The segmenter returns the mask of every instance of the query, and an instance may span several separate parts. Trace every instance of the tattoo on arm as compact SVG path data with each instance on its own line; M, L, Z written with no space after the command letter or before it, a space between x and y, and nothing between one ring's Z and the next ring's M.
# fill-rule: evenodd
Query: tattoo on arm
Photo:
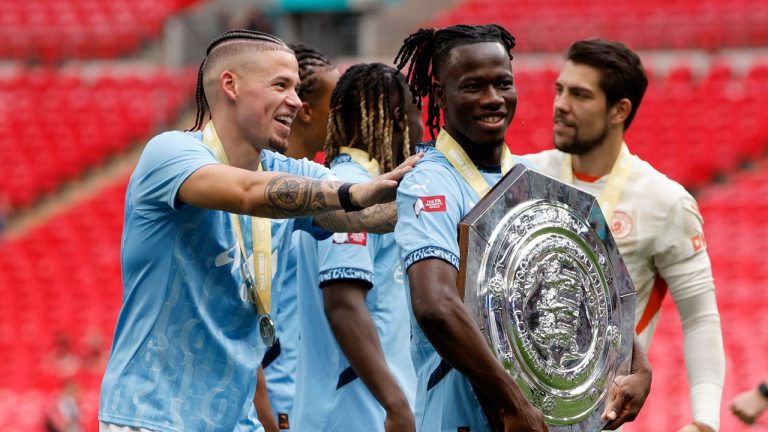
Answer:
M314 218L316 225L330 232L353 232L388 233L393 231L397 218L397 209L395 203L390 203L377 205L355 212L346 212L342 211L330 212L319 215Z
M305 216L323 212L328 210L328 204L327 195L337 193L340 183L333 181L321 181L297 176L281 175L270 180L267 184L264 192L267 205L258 212L263 216L273 218L285 218Z

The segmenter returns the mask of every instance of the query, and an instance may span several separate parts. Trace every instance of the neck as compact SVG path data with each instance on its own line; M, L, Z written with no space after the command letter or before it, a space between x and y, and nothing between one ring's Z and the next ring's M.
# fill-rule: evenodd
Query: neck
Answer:
M596 177L602 177L610 173L620 153L623 140L623 135L613 139L607 139L600 145L596 147L586 154L578 155L572 155L572 168L574 172Z
M502 149L505 144L501 142L495 145L479 145L474 143L458 131L446 125L446 129L455 140L460 144L462 148L476 166L497 166L501 164Z
M289 144L288 148L285 152L285 156L295 159L300 159L304 158L313 159L315 155L306 145L302 140L293 141L289 138Z
M218 135L228 159L230 166L249 170L253 171L257 170L261 159L261 148L251 143L240 134L236 124L231 120L232 116L219 115L215 117L217 119L214 123Z
M304 127L304 123L299 123L297 118L292 126L292 129L288 139L289 145L284 154L289 157L296 159L306 158L312 160L317 152L323 149L323 143L313 142L316 141L311 138L313 135L310 129Z

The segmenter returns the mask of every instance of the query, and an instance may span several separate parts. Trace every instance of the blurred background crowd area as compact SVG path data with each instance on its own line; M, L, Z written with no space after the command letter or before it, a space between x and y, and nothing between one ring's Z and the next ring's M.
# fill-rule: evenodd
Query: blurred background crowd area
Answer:
M575 40L592 36L621 40L640 53L651 77L650 88L627 138L630 149L694 193L704 216L709 253L712 258L726 349L727 366L721 431L746 431L727 411L726 402L739 391L753 386L765 375L768 355L768 262L762 254L768 231L768 100L768 2L761 0L650 0L645 2L598 0L251 0L30 0L0 2L0 157L0 430L97 431L98 390L121 300L119 251L125 186L145 140L161 130L191 127L196 71L209 40L226 29L247 28L274 33L288 42L303 42L325 52L342 69L361 61L391 62L404 37L420 27L497 22L518 38L513 64L520 103L506 142L515 154L525 154L551 147L551 105L563 51ZM668 297L650 354L654 370L653 390L644 410L627 431L672 430L691 421L679 320Z

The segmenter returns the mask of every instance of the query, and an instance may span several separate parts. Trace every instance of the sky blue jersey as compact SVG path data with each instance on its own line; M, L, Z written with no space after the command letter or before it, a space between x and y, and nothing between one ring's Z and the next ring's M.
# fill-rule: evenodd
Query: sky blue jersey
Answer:
M459 222L481 199L468 183L451 164L434 146L434 141L417 146L417 150L425 153L424 158L406 175L399 186L397 195L398 221L394 232L406 273L410 266L422 260L434 258L443 260L458 269L460 254L457 234ZM472 431L490 431L491 429L469 381L439 356L416 322L411 309L412 334L411 351L418 378L416 401L416 425L418 431L448 431L453 432L467 428ZM478 167L484 179L493 187L502 177L500 167L485 169ZM516 163L524 162L520 157L513 157Z
M229 214L183 204L177 198L179 187L197 169L217 162L211 150L202 143L202 134L174 131L157 135L147 144L131 177L126 194L124 226L121 249L123 297L109 361L102 383L99 416L100 421L161 431L199 431L232 430L238 420L246 416L254 393L256 370L265 350L259 336L256 309L248 300L240 271L242 259ZM312 226L312 218L272 220L272 257L276 273L288 263L281 262L276 252L289 247L291 233L300 228L322 238L329 234ZM317 164L293 160L265 149L262 153L262 166L267 171L278 171L322 179L330 172ZM252 253L250 217L241 217L247 252ZM272 298L279 298L279 284L272 283Z
M388 366L412 405L415 389L415 375L409 351L410 329L407 321L403 319L407 306L402 268L393 234L379 235L364 233L337 233L331 238L321 242L314 241L308 236L302 235L298 270L299 292L300 348L292 426L296 431L384 431L385 411L357 376L338 346L325 316L322 289L323 284L337 280L352 279L371 287L366 296L366 305L375 324ZM362 166L352 161L348 154L341 154L332 161L331 170L344 182L367 182L371 177Z

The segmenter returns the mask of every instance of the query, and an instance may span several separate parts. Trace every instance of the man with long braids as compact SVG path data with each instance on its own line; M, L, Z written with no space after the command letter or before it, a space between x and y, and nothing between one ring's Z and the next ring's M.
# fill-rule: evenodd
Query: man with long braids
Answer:
M290 249L279 253L281 260L286 260L286 266L280 268L284 273L275 274L275 281L282 286L276 310L277 338L276 343L265 352L262 363L266 392L260 392L257 386L257 394L266 395L260 400L256 399L258 418L267 429L290 430L296 376L295 376L299 342L296 267L297 249L300 232L293 232ZM322 151L326 138L331 94L340 76L338 69L323 53L303 44L288 44L295 54L298 64L300 82L296 91L302 103L292 124L286 148L274 149L294 159L313 159L318 151ZM248 423L257 416L253 413Z
M457 237L457 224L494 184L516 163L527 163L512 155L504 142L505 133L515 113L517 101L510 51L516 45L513 36L501 26L491 24L482 26L457 25L442 29L422 29L406 38L395 60L398 68L407 68L407 77L414 95L427 98L427 125L434 140L418 148L426 154L413 170L405 176L398 190L398 221L395 234L407 274L412 310L412 352L418 378L416 405L417 429L423 431L547 431L541 412L531 405L513 379L494 356L478 327L467 312L457 291L459 248ZM650 367L635 340L634 373L620 379L611 387L603 418L615 428L635 415L650 388ZM440 112L445 124L440 128Z
M328 235L321 229L387 230L386 215L380 209L352 211L391 199L399 176L409 168L408 164L373 181L354 185L316 179L328 176L328 170L310 162L292 160L266 149L278 147L288 136L291 124L301 104L294 90L299 82L297 62L290 48L277 38L263 33L239 30L225 33L210 43L200 69L197 88L198 115L192 132L171 131L158 135L147 143L128 185L121 253L124 291L109 362L102 384L99 417L101 430L203 431L208 430L232 430L251 405L257 369L266 345L274 344L274 323L270 315L272 292L279 298L279 287L272 285L272 255L296 228L310 231L322 238Z
M416 379L409 350L410 329L406 319L407 303L401 265L393 234L380 235L363 232L337 233L332 238L319 242L302 233L298 270L300 338L296 396L293 414L293 427L299 431L378 431L401 432L416 431L412 411ZM343 74L332 94L326 146L326 163L342 181L366 181L392 169L411 154L413 145L422 137L421 116L403 76L394 68L379 63L354 65Z

